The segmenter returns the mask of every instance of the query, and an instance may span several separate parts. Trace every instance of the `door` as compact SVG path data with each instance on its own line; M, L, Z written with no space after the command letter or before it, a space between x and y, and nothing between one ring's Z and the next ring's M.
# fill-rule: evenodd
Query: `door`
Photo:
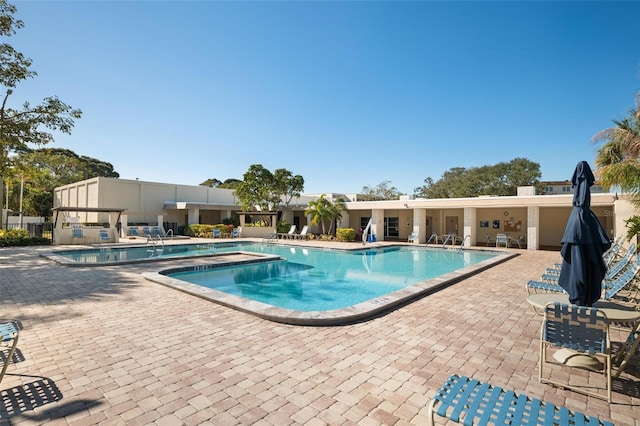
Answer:
M433 233L433 220L430 216L426 218L426 237L429 238Z
M445 230L447 235L452 233L458 235L458 217L456 216L448 216L446 217L446 221Z
M384 233L385 237L395 238L399 238L399 217L384 217Z

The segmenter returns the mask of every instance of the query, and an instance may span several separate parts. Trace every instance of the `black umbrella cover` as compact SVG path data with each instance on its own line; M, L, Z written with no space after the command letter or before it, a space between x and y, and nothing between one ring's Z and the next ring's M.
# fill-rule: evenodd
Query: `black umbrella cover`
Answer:
M607 271L607 267L603 259L603 255L611 246L611 242L605 230L590 208L590 188L596 180L587 161L580 161L577 166L571 179L574 190L573 207L561 241L562 245L561 253L563 260L558 284L568 292L570 303L585 306L590 306L600 298L602 290L602 281Z

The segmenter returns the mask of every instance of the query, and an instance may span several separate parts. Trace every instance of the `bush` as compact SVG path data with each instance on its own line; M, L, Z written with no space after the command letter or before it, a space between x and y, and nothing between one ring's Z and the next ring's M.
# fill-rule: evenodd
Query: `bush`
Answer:
M184 234L194 237L208 238L212 237L213 231L214 226L209 224L191 224L189 225L185 225L184 230Z
M338 241L351 242L355 241L355 230L351 228L338 228L336 231L336 237Z
M13 229L9 230L0 230L0 247L22 246L41 245L50 245L51 242L47 239L40 237L29 237L28 231L24 229Z
M234 227L238 227L240 224L239 220L235 218L227 217L229 218L225 218L222 220L222 224L227 225L233 225Z
M276 232L279 233L286 233L290 230L291 226L291 224L286 220L282 220L276 224Z

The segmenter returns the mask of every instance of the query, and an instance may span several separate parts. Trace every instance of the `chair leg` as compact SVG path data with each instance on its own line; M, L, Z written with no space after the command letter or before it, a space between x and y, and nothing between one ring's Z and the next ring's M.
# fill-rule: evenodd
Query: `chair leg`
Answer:
M627 366L628 362L637 349L640 343L640 329L637 329L631 333L628 338L626 344L622 346L621 351L625 351L617 355L614 361L617 361L624 353L624 356L620 362L613 377L617 379Z
M13 340L13 343L8 353L8 355L4 363L4 365L1 372L0 373L0 382L2 382L2 380L7 370L8 366L12 359L18 342L18 336L17 334Z

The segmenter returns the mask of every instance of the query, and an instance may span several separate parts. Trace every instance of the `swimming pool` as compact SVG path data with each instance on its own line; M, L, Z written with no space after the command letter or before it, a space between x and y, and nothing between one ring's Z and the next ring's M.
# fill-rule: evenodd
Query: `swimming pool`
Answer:
M171 268L142 274L149 280L275 321L293 324L318 325L342 324L367 318L442 288L509 258L513 254L481 251L461 251L402 246L380 247L361 250L332 250L257 244L243 244L235 249L267 256L256 261L250 259L235 265L210 264ZM231 246L217 250L234 250Z
M75 266L95 266L198 258L198 264L176 266L141 274L148 280L274 321L307 325L331 325L348 323L368 318L440 289L512 257L514 253L467 250L436 249L423 246L394 245L343 250L242 241L220 243L167 245L163 247L141 246L115 246L87 249L56 251L45 256L59 263Z

